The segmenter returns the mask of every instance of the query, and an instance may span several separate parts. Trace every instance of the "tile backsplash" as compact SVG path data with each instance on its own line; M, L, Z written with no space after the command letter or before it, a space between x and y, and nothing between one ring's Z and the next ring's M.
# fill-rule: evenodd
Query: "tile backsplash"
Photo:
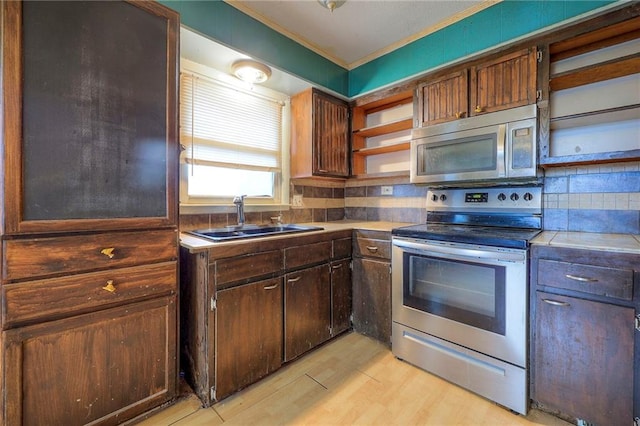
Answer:
M613 233L640 233L640 162L606 164L571 167L550 168L545 171L543 203L544 211L544 230L551 230L596 232Z
M543 197L544 230L550 230L640 234L640 161L610 164L551 168L545 170ZM247 223L267 224L280 214L283 223L319 222L343 220L407 222L412 223L424 223L426 219L425 205L428 187L410 184L408 177L392 177L388 178L347 180L292 179L290 188L291 208L285 211L246 212ZM180 216L180 230L186 230L233 225L236 220L235 210L231 207L226 212ZM392 195L383 195L383 187L391 188ZM300 205L294 205L295 197Z

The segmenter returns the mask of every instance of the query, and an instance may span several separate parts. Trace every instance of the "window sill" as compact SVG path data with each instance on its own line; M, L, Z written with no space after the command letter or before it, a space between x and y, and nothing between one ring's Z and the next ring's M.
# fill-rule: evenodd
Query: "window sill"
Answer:
M200 204L180 204L179 208L180 214L201 214L224 213L235 213L237 208L233 205L222 205ZM244 209L245 212L259 212L282 211L286 211L290 210L290 205L286 204L269 204L257 205L245 204Z

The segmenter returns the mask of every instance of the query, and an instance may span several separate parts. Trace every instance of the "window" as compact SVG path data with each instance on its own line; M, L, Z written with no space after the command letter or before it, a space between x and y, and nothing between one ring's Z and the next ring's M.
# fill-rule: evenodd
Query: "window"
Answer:
M282 157L286 147L285 141L288 110L288 97L255 87L245 88L195 72L183 69L181 75L180 137L183 148L181 171L181 204L229 204L235 195L246 195L250 204L282 204L288 195L284 182L288 176L286 164L289 159Z

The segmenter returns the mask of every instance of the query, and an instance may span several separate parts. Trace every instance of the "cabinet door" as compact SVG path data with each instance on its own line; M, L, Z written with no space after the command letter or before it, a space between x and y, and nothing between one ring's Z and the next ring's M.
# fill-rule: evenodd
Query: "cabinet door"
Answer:
M346 103L318 92L313 91L313 174L340 177L348 177L350 152L349 145L349 120L348 107Z
M288 361L317 346L330 338L331 314L331 288L329 268L327 264L285 274L285 360Z
M609 425L633 424L634 340L634 309L541 292L537 292L536 311L533 393L533 399L549 408L584 420L590 424Z
M75 317L2 332L5 361L2 378L5 388L5 404L2 411L5 425L81 425L93 422L116 423L142 413L176 396L177 362L175 345L176 331L176 316L175 297L168 297Z
M531 48L509 54L496 59L471 68L470 101L470 115L476 115L536 103L536 48Z
M355 331L374 338L389 346L391 345L391 285L390 262L385 262L356 258L353 262L353 326Z
M331 263L331 292L332 314L332 324L331 329L333 337L334 336L348 330L351 326L352 298L351 269L350 271L350 259L343 260Z
M99 230L172 225L176 223L177 157L177 35L179 24L177 13L154 2L13 2L2 2L4 22L2 59L3 85L5 166L4 171L5 231L9 234L28 232Z
M468 117L468 74L467 70L463 70L419 85L418 90L419 101L418 106L418 114L421 127L443 122Z
M215 398L219 400L241 389L280 368L282 361L282 339L283 319L281 278L275 278L224 290L217 292L216 324L216 379Z

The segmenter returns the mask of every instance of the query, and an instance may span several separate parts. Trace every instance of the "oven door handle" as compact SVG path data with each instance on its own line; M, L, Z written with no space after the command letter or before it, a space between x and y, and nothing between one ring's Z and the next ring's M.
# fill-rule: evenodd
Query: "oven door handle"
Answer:
M416 254L428 255L430 254L437 255L450 255L475 259L479 258L513 262L524 262L526 259L525 253L513 252L494 251L478 249L469 249L454 245L450 246L439 246L423 242L416 242L394 239L392 244L405 249L409 249Z

